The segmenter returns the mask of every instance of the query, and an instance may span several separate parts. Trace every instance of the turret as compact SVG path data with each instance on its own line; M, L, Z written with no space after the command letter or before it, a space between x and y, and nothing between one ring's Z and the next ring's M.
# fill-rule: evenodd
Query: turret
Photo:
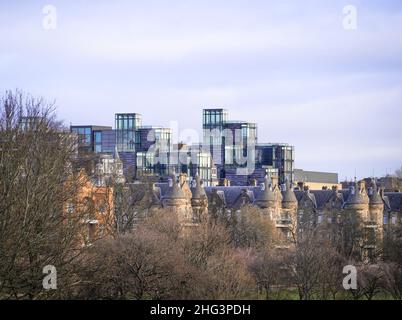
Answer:
M298 203L297 199L293 190L293 188L290 182L289 182L287 178L285 182L285 187L283 191L282 192L282 208L294 211L296 208L297 210Z
M355 256L356 259L368 260L373 249L375 246L372 241L368 241L368 235L374 230L369 226L371 229L367 228L367 222L369 219L369 198L365 192L355 180L354 186L350 187L349 194L344 206L345 211L342 216L343 223L344 243L344 247L347 254Z
M183 191L185 195L189 202L190 200L191 202L192 194L192 193L189 185L187 181L188 179L187 174L185 173L180 173L179 175L178 182L179 180L179 185Z
M349 189L349 195L346 202L345 203L344 208L349 211L353 212L357 215L363 220L367 220L368 216L368 210L369 200L364 190L363 191L357 182L358 181L355 181L355 185Z
M381 195L376 183L375 179L372 180L372 185L370 189L369 196L369 200L370 220L378 222L378 218L376 213L381 213L381 218L380 220L382 224L382 217L384 209L384 203Z
M264 183L262 184L260 192L257 195L255 202L256 205L260 208L272 219L273 219L278 208L277 203L277 198L272 188L271 179L267 176L265 176Z
M280 218L277 222L276 226L284 233L285 239L289 241L293 240L297 230L297 214L298 202L294 192L291 184L287 178L284 186L284 190L282 190L282 208Z
M163 206L172 210L177 213L179 222L182 223L192 222L192 211L188 200L185 193L180 186L175 175L173 174L169 182L170 185L168 190L162 200Z

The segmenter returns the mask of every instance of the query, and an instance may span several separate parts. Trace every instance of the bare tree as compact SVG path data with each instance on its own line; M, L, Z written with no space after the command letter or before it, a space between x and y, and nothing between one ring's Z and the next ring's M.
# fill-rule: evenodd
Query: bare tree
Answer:
M78 178L79 173L72 170L71 163L75 150L74 141L57 120L54 113L54 104L17 92L7 92L1 101L0 120L0 297L17 299L22 298L44 298L62 295L64 291L58 290L46 291L42 289L43 269L46 265L53 265L57 268L58 284L68 288L70 276L74 271L73 260L81 253L82 243L78 236L86 226L82 222L85 213L76 206L77 193L82 187L82 179ZM71 209L75 206L75 210L67 210L67 206Z
M384 274L381 265L375 264L362 264L357 266L357 288L349 290L349 292L355 300L360 299L364 297L368 300L372 300L381 290L384 286Z
M402 300L402 227L400 224L392 225L391 224L387 226L384 239L384 260L383 266L385 286L385 290L395 299Z
M346 264L345 259L342 255L337 252L336 249L327 243L320 249L323 251L322 258L321 262L323 266L322 271L319 275L319 281L317 291L317 297L323 300L333 299L334 301L339 295L339 293L343 291L342 282L344 275L342 272L343 268Z
M231 238L229 233L224 224L218 221L212 219L210 220L202 220L198 226L191 231L190 235L182 239L183 250L187 260L194 265L205 269L208 261L208 258L218 253L227 250L231 244Z
M398 178L402 178L402 167L401 167L395 171L395 176Z
M154 204L154 193L152 181L143 176L138 183L121 184L117 182L109 186L113 188L115 197L115 214L117 226L117 231L120 235L131 231L140 220L146 217L150 209Z
M232 241L235 247L254 248L260 249L261 248L268 248L273 246L273 244L276 240L276 230L272 220L261 212L259 208L250 205L243 207L238 211L232 215L232 219L229 228L232 237Z
M402 300L402 270L401 266L396 263L390 262L388 263L384 263L382 266L384 276L383 278L384 282L383 287L385 291L391 295L394 299L398 300Z
M336 285L335 282L337 278L327 272L336 272L341 275L342 269L338 269L339 265L331 266L337 259L337 254L331 245L329 239L322 237L322 233L316 228L306 228L296 243L294 248L289 250L285 257L285 264L292 277L292 280L298 291L300 300L308 300L326 297L331 291L334 295Z
M143 229L139 229L134 233L121 236L114 240L110 240L96 244L93 261L86 261L92 268L88 273L81 275L84 285L81 294L84 298L109 299L159 299L178 298L182 289L182 279L179 275L181 271L185 273L186 269L181 267L181 256L166 236Z
M208 280L207 285L207 290L203 296L209 299L242 299L249 298L255 287L254 279L248 271L248 261L252 259L250 250L234 250L232 249L219 252L208 258L207 266L205 274Z
M96 243L92 250L83 263L85 267L80 275L80 288L79 297L85 298L106 299L179 299L188 298L191 294L191 290L195 285L191 281L196 273L190 265L186 263L177 237L171 235L170 231L176 228L175 218L169 213L165 212L165 215L158 214L157 220L155 217L141 223L134 232L119 236L115 239L110 239Z
M258 293L263 292L266 300L273 299L278 299L281 288L281 285L283 285L283 278L287 276L287 272L284 268L284 263L282 251L270 249L272 250L266 250L260 251L254 259L250 263L249 269L254 276L257 284Z

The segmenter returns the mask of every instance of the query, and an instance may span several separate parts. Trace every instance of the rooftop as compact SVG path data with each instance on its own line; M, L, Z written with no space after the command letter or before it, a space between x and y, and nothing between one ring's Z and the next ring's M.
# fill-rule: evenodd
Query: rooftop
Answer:
M334 184L338 184L338 173L323 172L309 171L305 171L301 169L295 169L294 173L295 177L295 181L306 182L328 183Z

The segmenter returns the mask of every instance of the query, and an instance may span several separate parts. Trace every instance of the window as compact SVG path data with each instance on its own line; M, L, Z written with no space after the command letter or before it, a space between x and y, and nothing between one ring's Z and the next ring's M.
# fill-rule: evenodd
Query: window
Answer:
M242 127L241 131L243 139L244 138L248 138L249 134L249 128L247 127Z
M91 137L92 131L90 127L75 127L77 128L72 128L71 131L79 135L79 142L80 144L89 145L91 144Z
M96 131L95 133L94 131L94 140L96 144L100 144L102 141L102 133L100 131Z

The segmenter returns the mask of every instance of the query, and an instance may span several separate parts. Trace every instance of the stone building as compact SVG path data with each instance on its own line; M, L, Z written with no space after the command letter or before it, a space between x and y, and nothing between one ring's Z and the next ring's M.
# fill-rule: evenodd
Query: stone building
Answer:
M371 259L376 251L382 246L384 227L389 224L402 224L402 193L385 193L378 188L375 179L368 188L365 184L357 183L345 190L339 190L335 187L331 190L295 190L288 180L282 186L274 185L267 176L264 183L259 186L229 186L203 187L201 180L198 176L192 182L191 192L184 191L189 187L185 176L181 176L181 181L173 176L170 183L158 183L157 188L160 195L159 206L172 209L178 214L180 222L188 226L196 226L202 216L215 216L228 217L248 205L254 205L260 208L262 214L273 220L279 234L290 244L298 239L302 239L311 227L328 226L327 236L334 240L341 234L342 245L347 249L353 248L353 255L361 259ZM353 228L360 231L357 235ZM355 242L351 243L352 235Z

